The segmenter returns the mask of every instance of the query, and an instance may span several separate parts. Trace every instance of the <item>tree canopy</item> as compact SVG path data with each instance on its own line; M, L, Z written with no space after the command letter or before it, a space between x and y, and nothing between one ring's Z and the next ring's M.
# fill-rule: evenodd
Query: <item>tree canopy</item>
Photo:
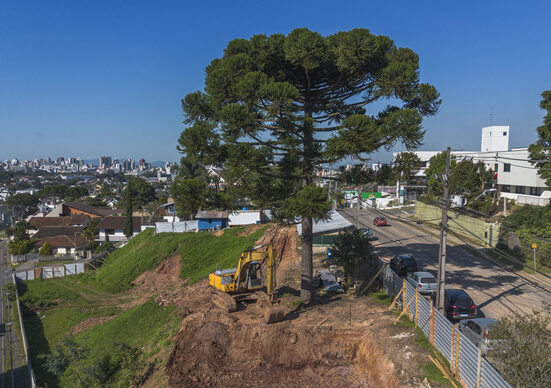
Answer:
M155 191L154 187L144 179L139 177L136 177L129 180L127 185L125 189L121 195L121 199L118 204L119 208L123 209L127 209L127 201L130 196L132 199L132 209L138 209L150 202L156 200ZM132 194L129 196L130 192Z
M409 150L420 145L423 137L422 118L436 113L440 104L439 93L432 85L420 82L418 55L408 48L399 48L389 37L371 34L368 29L356 29L327 36L299 27L288 34L256 35L249 39L236 39L229 42L222 57L215 59L206 67L205 90L188 94L182 101L186 126L179 139L178 149L188 157L195 158L204 164L223 165L236 180L229 185L248 184L231 172L240 169L271 179L256 181L258 185L269 184L271 204L282 219L292 220L302 216L302 267L301 298L309 303L311 296L312 264L312 220L326 218L331 207L324 190L313 185L315 164L335 163L347 157L366 158L369 153L401 142ZM387 104L380 112L367 111L367 105L386 100ZM312 203L313 198L326 204Z
M393 167L395 175L401 182L406 183L412 181L419 170L421 165L421 161L417 154L410 152L400 152L394 160L394 167Z
M551 90L547 90L542 93L542 99L540 103L540 108L546 112L542 125L537 128L538 140L533 144L529 148L531 163L537 167L539 175L545 180L547 186L551 186Z

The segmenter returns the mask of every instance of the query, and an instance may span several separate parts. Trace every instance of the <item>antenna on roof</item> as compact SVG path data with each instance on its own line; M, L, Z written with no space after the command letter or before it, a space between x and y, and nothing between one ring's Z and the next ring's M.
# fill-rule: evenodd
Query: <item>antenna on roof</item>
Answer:
M493 106L491 107L490 116L489 114L490 118L490 125L494 124L493 123Z

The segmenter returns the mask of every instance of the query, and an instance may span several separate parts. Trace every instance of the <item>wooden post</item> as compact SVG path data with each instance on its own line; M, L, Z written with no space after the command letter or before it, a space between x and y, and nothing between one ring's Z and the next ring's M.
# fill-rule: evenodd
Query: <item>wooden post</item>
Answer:
M480 345L478 347L477 372L476 387L476 388L480 388L481 384L481 371L482 355L482 351Z
M459 354L460 346L460 335L459 331L456 335L456 346L455 365L455 372L456 376L459 376L459 364L460 352Z
M433 346L434 344L434 318L435 310L431 298L430 309L430 342Z
M66 275L66 266L65 265L63 266L64 270L63 273L65 277Z
M403 278L402 281L402 310L405 314L406 310L406 293L405 282L405 278Z
M417 329L418 325L418 317L419 313L418 306L418 300L419 290L420 289L416 288L415 303L415 326Z

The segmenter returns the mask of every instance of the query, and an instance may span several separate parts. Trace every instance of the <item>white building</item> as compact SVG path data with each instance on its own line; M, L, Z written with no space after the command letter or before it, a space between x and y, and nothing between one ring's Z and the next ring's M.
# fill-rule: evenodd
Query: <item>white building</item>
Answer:
M539 176L536 168L530 164L528 148L520 148L508 149L509 139L509 126L492 126L482 128L481 145L481 151L451 151L458 160L469 159L475 162L482 161L490 169L497 173L497 183L501 197L513 199L520 204L546 205L550 203L551 194L544 180ZM421 159L421 168L417 175L423 177L432 157L443 151L416 151L417 156ZM395 158L400 153L393 153Z

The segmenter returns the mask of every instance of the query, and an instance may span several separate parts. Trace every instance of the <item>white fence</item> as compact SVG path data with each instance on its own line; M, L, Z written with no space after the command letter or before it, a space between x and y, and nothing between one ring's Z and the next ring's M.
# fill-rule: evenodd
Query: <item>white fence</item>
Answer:
M85 272L86 268L84 261L79 263L73 263L56 266L44 267L38 267L28 270L15 272L14 276L21 280L29 280L41 278L42 279L67 276Z
M399 299L404 309L408 312L415 323L423 332L430 341L450 363L450 369L469 388L510 388L510 386L484 357L479 358L479 349L465 336L442 314L433 307L431 302L418 294L418 290L393 272L390 268L386 266L383 276L383 286L387 294L393 299L401 292Z
M192 221L169 222L155 222L155 233L162 233L166 232L179 233L193 231L198 228L198 220L190 220Z

